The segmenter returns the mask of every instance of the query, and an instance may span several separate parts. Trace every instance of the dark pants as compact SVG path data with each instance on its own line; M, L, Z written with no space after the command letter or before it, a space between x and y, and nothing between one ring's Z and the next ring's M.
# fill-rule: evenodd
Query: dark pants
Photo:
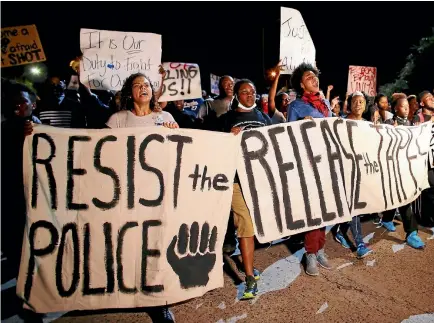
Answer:
M332 228L332 232L336 235L337 232L340 231L342 235L346 236L347 234L348 229L350 229L354 239L356 246L358 246L363 243L363 238L361 225L360 218L363 215L358 215L360 216L354 216L350 222L341 223L337 225L336 225Z
M398 209L402 219L404 230L407 234L407 236L414 231L418 231L418 225L417 220L413 213L411 206L411 204L409 204L398 208ZM389 222L393 220L396 210L397 209L391 209L393 210L388 210L384 212L383 211L383 216L382 221L385 222Z
M306 251L309 255L311 253L315 254L320 250L324 248L325 242L325 227L323 227L323 228L310 231L305 233L304 244Z

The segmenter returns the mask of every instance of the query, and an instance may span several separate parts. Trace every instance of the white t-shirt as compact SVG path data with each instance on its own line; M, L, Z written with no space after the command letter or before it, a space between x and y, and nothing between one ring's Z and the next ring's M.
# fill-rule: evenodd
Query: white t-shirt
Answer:
M150 114L143 116L137 116L128 110L122 110L112 115L106 124L110 128L118 128L139 127L156 126L166 122L175 122L173 116L169 113L165 111L157 112L151 112Z

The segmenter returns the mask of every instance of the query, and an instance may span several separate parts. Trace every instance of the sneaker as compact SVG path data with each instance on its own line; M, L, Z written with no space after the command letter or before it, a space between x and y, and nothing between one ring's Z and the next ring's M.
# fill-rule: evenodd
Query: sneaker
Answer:
M349 249L350 249L350 246L343 235L342 234L338 232L335 237L335 240L343 246L344 248Z
M362 243L358 245L357 250L357 258L360 259L361 259L367 256L368 255L374 251L366 246L364 243Z
M391 232L395 232L396 230L395 226L394 225L393 221L389 221L391 222L384 222L380 223L387 229L387 231Z
M255 279L255 280L259 280L261 275L261 273L258 269L254 268L253 271L253 275ZM238 266L236 267L238 267L238 271L241 273L245 274L245 273L244 269L242 265Z
M153 322L154 323L175 323L175 318L173 314L167 306L159 306L157 307L153 307L148 309L148 314L151 318Z
M377 225L381 224L381 219L379 215L378 214L378 213L374 215L373 218L373 222L376 226Z
M423 242L419 236L418 237L417 231L413 231L406 239L407 244L412 247L416 249L423 249L425 246L424 242Z
M317 258L315 254L306 254L306 274L307 274L311 276L318 276L319 274L318 268L317 265Z
M251 276L247 276L246 279L246 286L242 297L241 300L248 300L253 298L257 295L258 291L257 283L255 277Z
M322 267L326 269L332 269L332 267L330 264L324 251L324 249L320 249L322 250L319 250L316 256L318 262L321 266Z

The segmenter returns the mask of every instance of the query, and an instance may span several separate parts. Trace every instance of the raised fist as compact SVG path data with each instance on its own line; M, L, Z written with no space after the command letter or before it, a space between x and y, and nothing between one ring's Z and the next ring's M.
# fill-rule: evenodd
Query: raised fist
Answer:
M179 230L178 236L174 236L167 250L167 259L172 268L179 278L182 289L188 289L193 287L206 286L209 280L209 274L214 267L216 260L215 248L217 239L217 227L214 226L210 236L209 234L210 228L208 223L203 224L199 241L199 226L198 222L194 222L189 230L187 224L182 224ZM175 252L175 247L178 242L177 248L178 254Z

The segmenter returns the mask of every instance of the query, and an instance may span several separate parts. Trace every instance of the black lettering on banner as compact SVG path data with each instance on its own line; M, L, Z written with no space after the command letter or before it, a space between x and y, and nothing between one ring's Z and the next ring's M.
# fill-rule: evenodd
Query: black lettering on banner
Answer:
M74 141L80 141L87 142L91 140L91 136L71 136L68 141L67 169L67 190L66 195L67 205L67 209L72 210L87 210L89 205L85 204L75 203L73 202L74 180L73 176L81 176L86 174L88 172L84 169L79 169L81 168L74 169Z
M298 146L297 141L293 133L291 125L286 128L290 139L292 148L296 162L300 183L302 193L303 197L303 201L305 206L305 212L308 226L316 226L315 222L312 218L312 213L310 205L310 201L306 182L300 153Z
M121 192L120 181L119 177L116 172L113 168L107 167L101 165L101 152L103 144L108 141L115 142L118 140L115 136L110 135L100 139L97 143L95 147L94 160L94 167L101 173L107 175L112 178L113 181L114 191L112 200L110 202L106 202L102 201L97 198L93 198L92 201L95 206L103 210L108 210L115 207L119 202L120 194Z
M282 188L282 198L284 206L285 213L286 225L287 229L293 230L300 229L305 227L305 223L303 219L301 219L294 221L292 210L291 201L288 189L288 182L287 171L294 170L294 163L290 162L284 163L282 155L280 149L279 144L277 140L276 135L285 132L285 126L273 128L268 130L268 132L275 154L277 165L278 165Z
M201 191L203 191L205 187L205 182L208 182L208 192L211 188L211 177L208 177L207 174L207 166L204 166L204 170L202 175L200 176L202 177L201 182Z
M56 211L57 207L57 187L51 162L55 156L56 152L56 147L53 139L48 134L42 133L38 133L33 136L32 147L32 163L33 167L32 184L32 198L31 203L34 210L37 206L38 188L38 176L36 164L44 165L47 175L50 194L51 200L51 209ZM50 155L45 159L38 159L38 150L39 138L45 139L50 146Z
M84 275L83 280L83 295L100 295L105 293L105 287L94 288L90 287L90 274L91 270L90 265L90 251L91 239L89 223L84 224L84 252L83 271Z
M264 135L260 131L252 130L242 134L241 144L249 186L253 204L253 213L258 234L264 237L264 232L263 227L259 205L259 203L252 166L252 160L258 160L265 172L270 185L271 192L276 223L279 231L281 234L283 229L280 211L279 199L277 194L277 190L272 171L265 158L268 152L268 143ZM247 146L246 141L252 137L258 139L262 144L261 148L255 151L249 151Z
M401 128L396 128L394 129L400 137L400 139L396 155L396 159L398 162L398 171L401 189L403 193L404 199L407 199L407 195L403 186L403 184L401 174L400 163L399 152L402 151L406 150L408 146L410 143L410 136L408 133L408 129L407 131ZM405 141L405 144L402 144L404 138L403 134L407 135L407 141Z
M135 136L128 136L127 145L127 194L128 196L127 201L128 206L129 210L134 208L135 198L135 184L134 180L135 164Z
M44 220L40 220L33 223L30 227L28 239L29 239L30 249L29 263L28 265L27 276L24 289L24 298L28 301L30 297L36 261L35 262L35 257L42 257L51 254L54 250L57 244L59 239L59 235L56 229L52 223ZM35 249L36 234L37 230L41 228L48 230L51 238L50 243L45 248L39 249Z
M218 184L224 184L228 183L228 179L226 175L224 174L218 174L214 177L213 182L213 186L214 190L221 191L225 191L229 189L229 187L228 186L220 185Z
M170 84L169 83L168 87L167 87L170 92L169 94L170 96L174 96L178 94L178 90L176 88L176 84L178 83L174 82Z
M304 142L308 158L312 167L314 174L316 184L319 197L319 201L322 215L322 220L325 222L334 220L336 217L336 212L327 212L325 200L320 175L318 169L317 163L321 162L321 155L314 156L312 149L309 143L307 132L308 129L317 127L315 121L307 121L300 124L300 129L302 137L303 142ZM313 219L313 223L317 223L315 225L321 225L321 219L317 218L318 219Z
M191 144L193 141L192 137L190 137L179 135L170 135L167 137L169 141L176 142L177 144L177 154L176 165L174 173L174 208L176 209L178 204L178 200L179 184L181 168L182 158L182 153L184 145L185 144Z
M391 131L397 138L397 145L395 157L396 162L397 174L397 180L399 180L401 191L405 200L407 199L406 193L405 193L402 181L402 177L400 167L399 151L402 150L401 143L402 145L403 138L401 134L398 130L397 128L393 128ZM400 197L399 192L399 187L397 187L398 195L398 197Z
M130 288L125 285L123 277L123 265L122 258L123 244L125 236L127 230L138 226L138 222L128 222L123 225L119 231L117 245L116 257L117 265L117 274L118 288L120 292L128 294L133 294L137 293L137 287Z
M415 190L414 194L415 196L418 192L418 185L412 169L411 160L413 160L417 158L417 156L415 155L409 156L409 150L414 137L412 131L408 131L408 133L410 137L409 142L409 146L408 144L406 154L409 166L409 171L415 186Z
M418 138L416 140L416 144L418 148L418 154L421 156L423 156L427 154L429 150L429 146L429 145L427 146L428 148L426 151L422 151L419 143L419 139L420 139L424 129L425 128L430 125L431 127L431 123L425 123L420 126L420 132ZM414 131L418 128L410 128L410 131Z
M333 128L335 135L344 155L347 160L351 160L352 165L351 172L351 186L350 184L351 190L351 195L349 204L349 208L350 212L353 210L354 192L355 180L356 174L355 176L356 168L356 161L353 155L347 152L344 147L343 145L337 129L338 125L342 124L345 122L341 119L336 119L338 120L334 121ZM347 139L351 141L352 141L352 137Z
M358 127L357 122L353 121L347 121L347 127L349 143L354 156L356 168L356 175L354 199L354 209L361 209L366 208L367 204L368 203L359 201L360 194L361 176L359 161L363 160L363 156L360 154L356 154L354 146L354 144L352 136L352 127Z
M148 257L152 257L159 258L161 254L159 249L148 249L148 243L149 231L148 233L150 227L158 227L162 225L162 222L158 220L149 220L143 222L142 227L142 252L141 275L141 291L144 293L156 293L164 291L164 285L155 285L151 286L147 285L147 265Z
M382 125L375 125L371 123L368 125L372 128L376 129L376 130L380 137L380 141L379 145L377 158L378 160L379 167L381 180L383 197L384 205L384 209L388 210L388 203L385 190L384 175L381 159L381 153L384 141L383 136L380 130L384 130Z
M193 180L192 190L195 191L197 186L197 183L198 179L202 176L199 173L199 166L200 165L196 164L194 173L189 175L189 178L192 178Z
M105 262L107 277L107 293L113 293L114 291L115 280L114 265L113 241L112 238L112 224L107 222L103 225L105 240Z
M392 161L394 176L394 180L398 198L399 203L400 202L402 201L398 184L398 176L397 167L398 161L397 159L392 157ZM388 130L389 136L393 136L396 140L394 143L392 151L392 156L397 154L396 153L398 152L399 148L398 140L398 136L396 135L395 128L389 128Z
M165 187L164 182L164 178L162 172L158 169L150 166L146 163L145 158L145 151L148 145L151 141L155 140L161 143L164 143L164 137L158 134L151 134L146 137L141 144L139 150L139 158L142 169L153 173L156 175L160 183L160 193L156 200L149 200L142 198L139 199L139 203L145 206L155 207L161 205L162 199L163 201Z
M343 184L344 192L346 196L346 187L345 180L344 171L341 153L337 142L333 136L327 120L323 120L320 124L322 135L324 139L326 145L328 160L330 167L330 171L332 184L332 188L335 199L336 204L339 217L344 217L344 212L342 202L339 192L340 191L339 186L338 174L336 169L335 162L337 160L339 164L340 176ZM334 146L335 152L332 152L331 143L332 142Z
M394 201L392 191L392 181L391 177L392 177L390 166L389 163L391 160L393 164L393 151L391 155L390 150L390 149L392 145L393 139L389 132L389 128L386 128L386 132L390 138L391 139L388 146L386 153L386 162L388 174L388 176L389 190L391 203L394 204Z
M74 294L77 289L80 278L80 247L77 227L76 223L68 223L63 227L61 239L58 251L55 271L56 281L56 285L58 292L61 297L69 297ZM73 251L73 269L71 285L67 291L63 285L62 274L64 273L63 266L63 257L66 244L66 237L69 231L71 231L72 244L68 244L68 247L72 245Z

